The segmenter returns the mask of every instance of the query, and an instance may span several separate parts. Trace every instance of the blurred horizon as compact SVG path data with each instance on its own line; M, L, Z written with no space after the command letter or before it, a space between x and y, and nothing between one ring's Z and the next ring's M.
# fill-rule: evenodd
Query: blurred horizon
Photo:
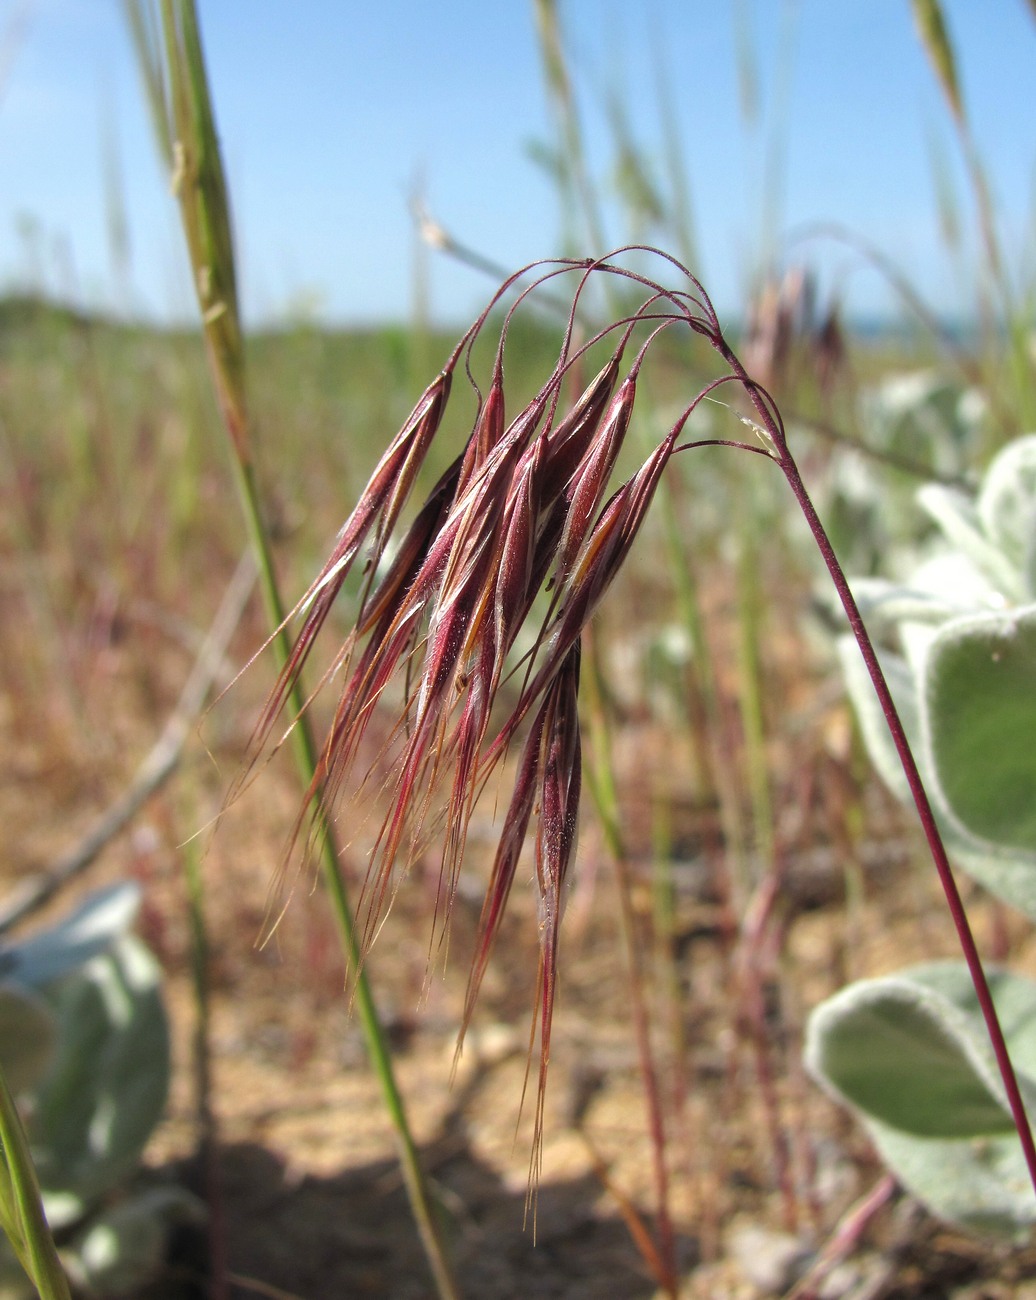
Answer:
M674 175L667 150L677 147L688 184L695 266L722 315L739 318L764 269L803 265L816 273L823 296L838 295L848 320L874 326L900 317L902 307L888 282L846 243L806 231L835 223L891 260L943 320L972 320L982 260L967 173L949 114L914 29L908 0L874 0L863 9L807 0L700 7L646 0L636 17L620 6L570 0L559 7L591 172L611 245L651 236L650 205L672 206ZM394 0L377 9L314 0L300 13L263 0L249 6L248 16L202 1L200 14L235 217L244 315L250 329L302 320L333 327L411 321L420 313L443 329L470 319L494 286L491 277L420 245L410 207L416 193L452 238L508 271L542 257L587 251L587 236L567 221L549 165L557 141L540 61L532 2L486 7L464 0L433 12ZM36 294L81 310L156 324L189 324L196 311L168 180L161 172L121 6L114 0L9 0L0 17L0 295ZM1036 126L1026 101L1036 28L1024 0L1003 0L981 7L949 0L945 6L976 150L990 178L1008 265L1031 267ZM640 212L646 229L631 233L630 211Z

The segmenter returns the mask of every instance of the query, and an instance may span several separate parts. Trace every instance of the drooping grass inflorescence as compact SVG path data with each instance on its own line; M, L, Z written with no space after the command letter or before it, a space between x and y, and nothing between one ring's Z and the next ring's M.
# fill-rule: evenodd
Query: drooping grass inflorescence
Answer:
M809 524L858 640L901 757L984 1011L1035 1183L1036 1153L970 930L916 767L852 595L799 475L775 404L734 355L701 283L675 259L651 249L625 248L603 259L538 263L509 278L458 344L381 459L320 572L294 613L301 626L256 730L255 748L264 747L351 571L360 572L358 605L352 627L322 679L344 681L292 843L303 833L308 813L331 815L347 794L383 797L384 814L374 836L360 906L363 949L367 952L406 869L439 835L440 891L433 933L445 938L474 805L504 757L516 753L514 787L503 818L482 909L460 1032L462 1042L527 840L531 841L539 943L536 1023L539 1063L532 1173L538 1173L564 890L575 848L582 780L578 692L582 635L637 539L666 466L676 453L707 445L735 446L777 462ZM634 473L612 488L612 479L631 424L643 362L662 334L679 329L704 339L728 368L696 394ZM513 415L506 411L504 362L513 317L549 281L554 297L559 279L572 282L571 304L556 366L542 387ZM477 395L476 413L466 441L406 526L403 521L421 469L442 429L454 379L462 367ZM756 440L684 438L688 417L719 386L733 383L741 393L743 421ZM620 277L626 314L577 344L588 284L598 276ZM487 391L482 395L472 374L472 348L507 297ZM402 704L373 764L364 745L378 706L399 682ZM591 349L612 348L605 364L573 401L566 400ZM639 270L647 256L658 259L673 288Z

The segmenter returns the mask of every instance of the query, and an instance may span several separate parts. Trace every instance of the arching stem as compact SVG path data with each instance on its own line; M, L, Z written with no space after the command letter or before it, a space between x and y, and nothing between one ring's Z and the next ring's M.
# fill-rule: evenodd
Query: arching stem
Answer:
M1033 1185L1036 1191L1036 1144L982 963L930 801L886 679L851 588L804 483L785 436L763 391L751 380L722 337L716 343L747 394L773 447L772 455L780 467L806 521L824 561L862 655L889 730L892 736L949 909L982 1013Z

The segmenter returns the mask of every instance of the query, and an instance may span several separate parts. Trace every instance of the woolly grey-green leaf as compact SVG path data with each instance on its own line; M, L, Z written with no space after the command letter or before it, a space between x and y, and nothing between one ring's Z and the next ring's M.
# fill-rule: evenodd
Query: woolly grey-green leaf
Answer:
M1021 575L1026 599L1036 599L1036 434L1012 441L995 458L985 475L978 503L978 510L985 532Z
M179 1224L204 1222L205 1208L198 1198L179 1187L153 1187L134 1194L89 1219L87 1227L73 1238L68 1251L74 1256L78 1272L88 1293L101 1297L133 1293L156 1277L164 1266L170 1233Z
M860 395L860 421L866 432L867 444L914 457L946 473L959 473L982 416L983 405L980 394L974 389L963 389L936 370L928 369L890 375ZM888 483L886 474L881 482Z
M159 988L160 971L149 951L134 936L122 936L106 952L54 986L51 994L59 1025L55 1062L38 1089L29 1130L50 1225L58 1229L80 1217L91 1204L135 1170L143 1147L165 1107L170 1068L168 1028Z
M852 590L862 614L870 629L892 627L901 622L910 621L938 625L961 612L960 606L946 594L928 589L921 584L905 585L875 578L866 578L853 581Z
M44 1208L52 1228L67 1228L89 1211L92 1225L98 1202L135 1171L142 1149L163 1109L169 1074L168 1031L159 992L160 969L145 947L127 932L139 906L139 889L133 885L119 885L93 893L66 921L0 952L6 982L0 986L0 1056L19 1090L29 1095L27 1134L39 1178ZM35 1294L8 1274L14 1256L0 1248L0 1295ZM111 1234L102 1240L118 1245L124 1238ZM112 1265L118 1275L122 1265L117 1259Z
M929 647L924 674L924 721L926 746L939 800L955 821L971 835L1004 847L1036 852L1036 605L1018 611L953 620L941 629Z
M946 823L942 827L943 838L952 860L983 886L1030 918L1036 921L1036 853L989 844L981 844L955 830L952 824Z
M1014 1062L1021 1075L1021 1086L1028 1105L1033 1104L1036 1075L1036 981L1003 968L989 968L986 972L989 988ZM898 974L928 988L949 1001L968 1017L980 1043L987 1043L982 1015L971 975L966 965L959 961L938 961L918 964ZM999 1068L993 1065L991 1052L988 1067L998 1091L1001 1086Z
M72 915L50 928L19 943L0 948L0 975L24 986L39 988L74 970L108 949L118 937L127 933L135 920L140 905L140 888L132 882L121 882L91 893Z
M881 778L896 797L906 803L910 798L910 791L899 756L859 648L854 638L846 636L839 638L838 647L849 697L856 713L868 753ZM920 737L920 725L915 687L911 670L904 659L890 652L878 651L878 659L908 739L916 752L915 743Z
M1017 1134L1002 1137L953 1140L926 1139L907 1134L871 1120L865 1124L885 1164L893 1171L901 1184L937 1217L979 1235L1026 1240L1036 1222L1036 1201Z
M1036 1203L968 971L963 963L944 962L921 965L891 976L852 984L814 1010L807 1028L806 1062L810 1071L837 1097L861 1115L882 1156L901 1182L937 1215L975 1231L1015 1235L1036 1222ZM990 987L1027 1107L1036 1110L1036 982L1004 971L988 972Z
M957 1138L1012 1133L1013 1124L981 1019L970 1014L942 991L906 972L901 975L853 983L819 1006L810 1018L806 1047L807 1068L844 1101L892 1127L926 1137ZM1032 987L1033 1004L1036 1008L1036 986Z
M969 558L996 589L1012 600L1023 598L1019 572L1012 562L987 534L976 504L962 491L937 484L926 484L917 493L918 501L937 523L951 545Z
M52 1058L56 1033L56 1020L45 1000L33 991L9 983L0 986L0 1062L12 1093L16 1096L35 1085L44 1074Z
M992 892L1036 920L1036 852L974 839L946 810L945 799L936 798L936 810L943 838L951 859ZM871 762L888 788L905 803L910 801L909 789L897 753L858 647L852 637L843 637L838 644L845 682ZM902 657L880 650L879 659L927 789L937 791L928 748L921 744L920 704L911 668Z

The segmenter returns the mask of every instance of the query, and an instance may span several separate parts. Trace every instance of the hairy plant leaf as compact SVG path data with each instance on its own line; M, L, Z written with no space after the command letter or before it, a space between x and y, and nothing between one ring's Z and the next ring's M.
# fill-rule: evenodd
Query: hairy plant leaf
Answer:
M1032 920L1036 921L1036 853L989 844L980 844L956 831L950 822L943 827L943 838L951 858L975 880L1004 901L1016 908Z
M92 1216L85 1229L74 1237L68 1248L94 1295L119 1296L134 1294L161 1275L165 1264L170 1235L178 1225L204 1222L205 1206L185 1188L160 1186L138 1192Z
M849 697L855 711L869 756L880 777L896 797L905 802L910 800L910 792L900 759L862 656L854 637L839 637L838 648ZM878 658L908 738L916 752L914 741L920 737L920 723L913 677L905 659L890 652L878 651Z
M938 796L945 808L967 833L1000 846L1036 852L1036 605L1018 611L953 620L942 628L930 645L924 676L925 741Z
M906 1188L938 1216L977 1233L1014 1236L1026 1233L1036 1221L1036 1205L1021 1148L1006 1110L1001 1086L967 968L963 963L944 962L915 967L889 977L852 984L814 1010L807 1029L807 1065L824 1085L859 1114L884 1161ZM1028 1108L1036 1101L1036 982L1004 972L989 972L990 986Z
M75 970L108 949L118 937L128 932L136 917L140 902L140 888L132 882L121 882L91 893L71 916L50 928L19 943L0 948L0 975L24 986L39 988Z
M978 503L978 510L985 532L1017 569L1022 579L1026 599L1036 598L1036 434L1012 441L994 459L985 475Z
M949 1140L919 1138L869 1120L865 1124L883 1160L906 1189L939 1218L979 1235L1026 1240L1036 1222L1036 1203L1021 1147L1014 1132L1005 1137Z
M971 984L960 984L960 967L953 963L916 968L890 977L853 983L814 1010L807 1033L806 1058L809 1069L842 1100L881 1123L917 1136L950 1139L1005 1135L1015 1130ZM1036 1034L1036 985L1022 980L1022 998L1008 976L997 976L994 997L1011 1004L1005 1035L1024 1038ZM1036 1082L1030 1079L1020 1085L1036 1102Z
M965 833L958 823L935 807L944 841L952 860L993 893L1036 921L1036 852L980 841ZM840 640L839 647L847 688L871 762L890 791L906 804L911 798L900 760L855 641L848 636ZM891 689L896 706L914 751L926 788L935 789L929 754L920 744L921 723L919 713L918 694L910 668L902 658L889 652L879 652L879 659Z
M987 533L977 506L963 491L930 482L917 492L917 501L938 525L951 545L970 560L996 591L1013 601L1024 597L1018 570L1005 553Z
M898 623L911 622L936 625L962 613L962 607L952 594L944 590L938 569L931 573L934 582L918 580L930 576L926 565L924 573L919 570L909 586L876 578L867 578L853 581L853 594L869 627L893 627ZM976 585L982 580L975 574ZM959 593L959 565L958 570L958 597ZM846 640L852 642L853 638L847 636ZM973 612L973 607L964 612Z
M12 1093L15 1097L38 1082L51 1061L56 1034L56 1019L43 998L31 990L10 983L0 986L0 1062Z
M37 1092L29 1129L48 1218L55 1229L77 1220L97 1199L136 1169L142 1149L164 1109L170 1070L170 1049L167 1023L160 993L160 971L153 957L139 940L127 935L115 941L110 950L48 990L59 1025L55 1061Z

